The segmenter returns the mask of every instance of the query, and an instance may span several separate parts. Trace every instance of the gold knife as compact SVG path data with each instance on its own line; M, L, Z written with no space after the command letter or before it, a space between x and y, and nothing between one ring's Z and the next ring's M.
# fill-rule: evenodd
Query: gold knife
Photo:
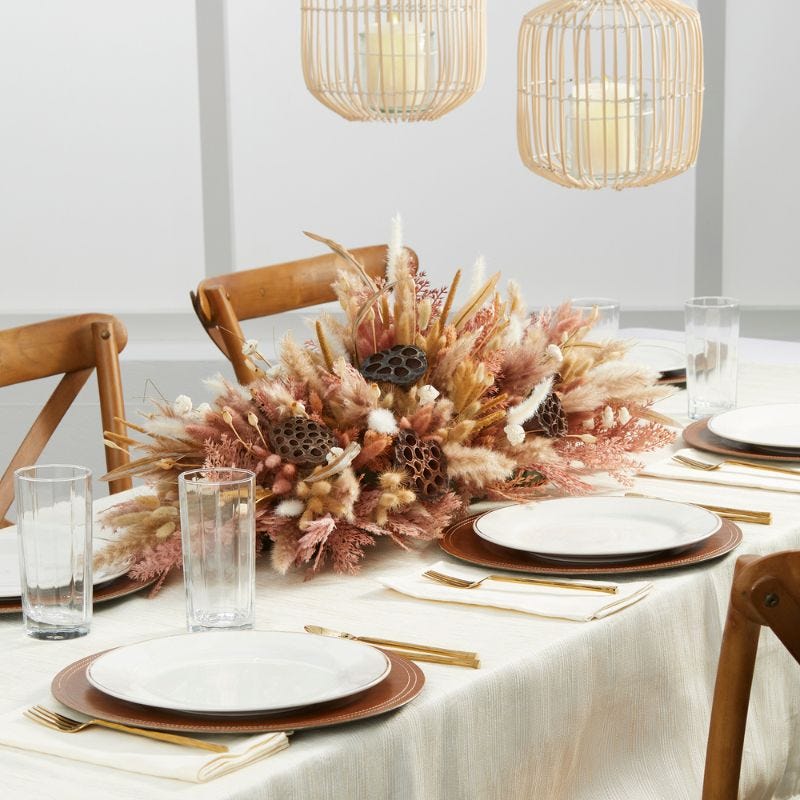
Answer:
M306 632L313 634L358 641L391 650L410 659L415 660L464 666L479 669L480 661L477 653L443 648L366 636L359 636L314 625L306 625L304 628Z
M674 501L677 502L682 502L699 507L717 514L721 517L737 521L741 521L769 525L772 521L772 513L768 511L757 511L753 510L732 508L688 501ZM649 499L665 499L644 494L632 492L626 492L625 497L631 497Z

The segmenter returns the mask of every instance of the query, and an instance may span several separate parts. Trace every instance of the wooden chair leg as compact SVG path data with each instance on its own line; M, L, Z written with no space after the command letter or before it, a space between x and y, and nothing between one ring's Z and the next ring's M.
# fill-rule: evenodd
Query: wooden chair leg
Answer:
M702 800L737 800L746 722L754 668L761 626L743 615L731 601L724 630L715 687L706 758Z

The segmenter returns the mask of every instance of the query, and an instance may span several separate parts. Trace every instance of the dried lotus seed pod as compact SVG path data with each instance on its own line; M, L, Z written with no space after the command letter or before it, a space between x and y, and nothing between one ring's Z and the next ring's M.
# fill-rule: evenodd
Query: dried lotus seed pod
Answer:
M268 432L269 440L273 450L283 460L293 464L321 464L325 462L327 454L336 443L335 438L331 430L313 420L303 417L292 417L288 419L270 426Z
M374 353L363 361L360 372L369 380L387 382L403 387L412 385L424 375L428 367L426 355L423 350L414 345L396 345L391 348Z
M449 485L446 458L438 442L430 440L422 441L413 431L403 429L398 435L395 445L395 460L397 465L408 473L411 479L411 487L421 500L435 499L448 491Z

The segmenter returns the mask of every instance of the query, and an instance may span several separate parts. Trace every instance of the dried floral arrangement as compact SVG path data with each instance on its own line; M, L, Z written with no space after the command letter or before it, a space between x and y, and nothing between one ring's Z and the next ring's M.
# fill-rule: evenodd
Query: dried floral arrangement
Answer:
M457 272L449 290L432 288L424 273L414 270L396 221L384 279L373 280L345 247L309 233L341 256L347 265L334 284L345 320L323 313L315 322L315 341L301 345L288 337L282 340L278 364L263 360L253 339L241 345L260 376L246 388L216 378L206 383L219 394L213 404L194 409L188 397L159 405L140 425L128 424L142 439L107 433L107 444L140 447L145 455L105 477L129 474L146 479L154 491L114 506L103 521L121 532L116 544L104 552L107 560L133 556L132 576L141 579L162 578L181 561L177 476L188 468L234 466L254 470L258 487L256 531L272 541L271 561L278 572L305 565L311 575L327 564L339 572L354 573L367 548L385 537L400 546L433 539L476 498L522 501L553 492L576 494L589 491L588 475L601 470L625 484L639 465L632 454L659 448L674 438L665 420L649 408L665 394L653 373L623 361L626 345L619 341L591 342L584 339L593 322L566 306L529 315L517 285L510 283L505 299L497 290L499 273L484 280L477 264L468 300L458 308L453 305L462 274Z

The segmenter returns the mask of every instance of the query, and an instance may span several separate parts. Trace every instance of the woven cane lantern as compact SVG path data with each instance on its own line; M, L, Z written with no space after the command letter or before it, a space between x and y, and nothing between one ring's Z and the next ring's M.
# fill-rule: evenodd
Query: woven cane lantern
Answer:
M652 184L684 172L695 162L699 147L703 92L703 51L700 19L697 11L674 0L553 0L532 10L523 20L519 36L518 61L518 145L523 162L534 172L566 187L619 189Z
M437 119L469 99L482 85L485 71L486 49L485 0L301 0L302 18L302 57L305 82L312 94L322 103L348 120L412 121Z

